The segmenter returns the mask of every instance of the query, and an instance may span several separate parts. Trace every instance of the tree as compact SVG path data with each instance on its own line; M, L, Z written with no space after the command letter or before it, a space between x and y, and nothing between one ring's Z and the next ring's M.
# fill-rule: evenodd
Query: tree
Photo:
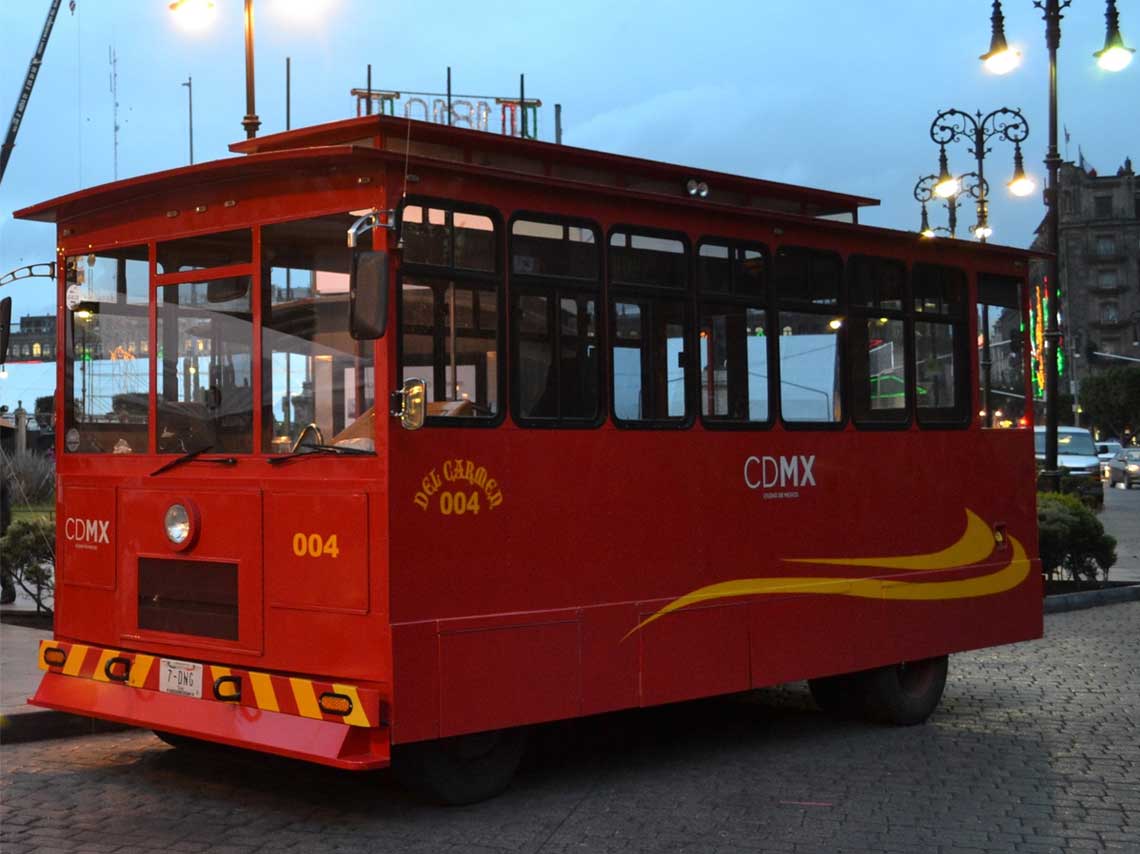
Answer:
M1091 375L1082 381L1080 391L1080 404L1085 414L1102 433L1123 438L1136 432L1140 425L1140 367L1113 367L1102 373Z
M0 539L0 571L5 577L5 585L13 583L23 589L33 600L39 613L52 613L47 601L54 591L54 550L55 524L45 518L18 520L12 523L7 531Z

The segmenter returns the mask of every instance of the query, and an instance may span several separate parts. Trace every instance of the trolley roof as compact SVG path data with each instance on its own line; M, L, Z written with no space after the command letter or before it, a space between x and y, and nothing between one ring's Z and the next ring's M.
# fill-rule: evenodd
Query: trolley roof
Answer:
M677 199L688 197L687 184L691 179L709 185L709 201L724 206L814 217L849 215L856 222L859 208L878 205L880 200L544 142L384 115L375 114L248 139L230 145L230 150L246 157L222 159L154 173L93 187L42 202L15 212L15 217L48 222L58 222L115 205L136 197L208 181L231 180L288 169L327 166L345 158L384 154L381 159L408 155L418 162L434 160L519 173L541 182L544 178L621 192L660 195Z

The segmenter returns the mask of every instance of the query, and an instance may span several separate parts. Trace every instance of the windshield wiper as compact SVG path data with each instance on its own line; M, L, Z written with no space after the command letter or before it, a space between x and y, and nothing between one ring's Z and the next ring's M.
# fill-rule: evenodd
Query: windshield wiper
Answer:
M289 455L271 457L266 461L271 465L278 465L307 457L325 455L356 455L375 456L375 452L349 446L318 444L302 445L297 452Z
M181 465L195 460L208 451L212 450L213 445L206 445L206 446L184 454L172 460L150 473L151 477L158 475ZM222 457L220 458L209 458L199 460L203 462L211 463L229 466L236 465L237 461L235 457Z

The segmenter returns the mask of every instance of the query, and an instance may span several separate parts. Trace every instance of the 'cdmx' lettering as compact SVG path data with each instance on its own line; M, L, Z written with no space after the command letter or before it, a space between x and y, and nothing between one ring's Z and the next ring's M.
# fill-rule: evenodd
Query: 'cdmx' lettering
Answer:
M792 455L794 456L749 456L744 463L744 478L746 486L750 489L817 486L812 472L816 456Z
M75 517L68 517L65 521L65 539L79 543L109 544L109 520L86 519Z

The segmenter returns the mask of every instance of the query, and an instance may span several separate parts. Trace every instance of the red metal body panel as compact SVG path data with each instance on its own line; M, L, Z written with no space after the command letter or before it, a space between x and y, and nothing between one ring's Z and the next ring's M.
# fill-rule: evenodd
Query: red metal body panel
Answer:
M366 683L392 715L385 726L346 735L292 715L161 695L142 698L135 688L49 673L36 703L354 768L385 763L387 745L741 690L1040 636L1042 627L1031 430L982 430L977 419L959 429L793 429L716 430L697 421L684 429L622 430L610 420L593 429L524 429L508 415L495 427L430 427L410 433L386 416L375 418L375 458L329 457L274 467L257 451L220 470L187 465L152 477L169 455L131 455L72 455L58 442L60 554L56 633L62 640L333 683L344 680ZM620 223L685 232L693 246L702 235L814 247L959 266L971 280L986 272L1024 280L1027 254L1003 247L921 242L913 235L810 218L804 211L855 210L870 200L715 174L710 202L691 199L680 188L692 170L417 124L407 153L405 121L373 117L242 143L248 157L140 178L54 200L18 213L59 222L61 257L117 245L148 244L153 287L188 278L157 275L153 246L169 238L337 212L393 208L406 192L494 207L505 225L516 212L544 212L594 221L604 234ZM162 515L174 499L198 509L201 534L185 555L238 564L239 629L233 641L139 630L137 560L175 553L163 534ZM814 456L814 480L784 496L748 486L748 459ZM397 319L374 348L377 410L397 386ZM970 560L942 565L934 559L904 569L860 566L860 559L938 555L968 540ZM340 557L299 553L296 536L336 534ZM478 492L480 513L441 513L443 491ZM241 266L254 280L253 323L260 322L263 277L257 239L251 264ZM381 229L373 246L392 249L391 315L397 317L398 252ZM107 523L108 542L99 542L101 525L66 528L72 517ZM977 413L977 364L969 380ZM760 197L783 207L775 211L751 203Z

